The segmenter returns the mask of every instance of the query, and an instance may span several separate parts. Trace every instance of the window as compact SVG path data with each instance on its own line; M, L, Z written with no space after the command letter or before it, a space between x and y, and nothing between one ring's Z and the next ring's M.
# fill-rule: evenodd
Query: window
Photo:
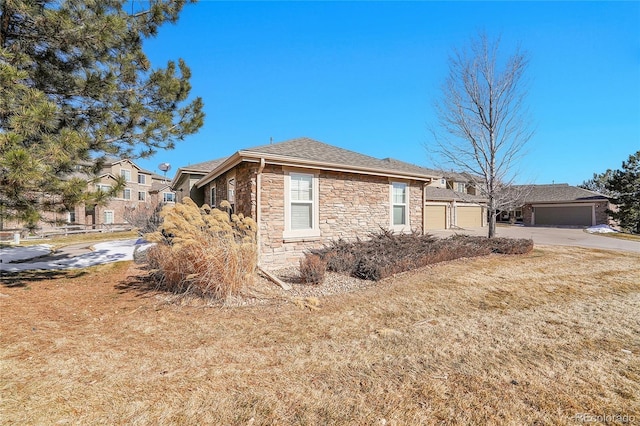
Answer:
M164 193L163 194L163 202L167 203L170 202L172 203L175 202L175 194L171 192L166 192Z
M292 173L285 175L285 227L284 238L297 238L320 237L319 222L318 183L318 178L312 174L290 172Z
M105 211L104 212L104 224L113 224L114 222L114 212L109 210Z
M69 211L68 214L67 223L75 223L76 221L75 211Z
M138 173L138 184L146 184L146 175Z
M210 192L210 207L214 208L214 206L215 208L217 203L216 196L216 187L214 186L212 186Z
M121 197L125 200L131 200L131 189L127 188L126 187L123 191L123 197Z
M121 169L120 172L121 176L123 176L127 182L130 182L131 180L131 171L126 169Z
M102 184L97 184L96 186L96 190L99 191L104 192L108 192L111 190L111 186L110 185Z
M457 182L456 183L456 192L462 193L466 193L466 187L465 183Z
M308 229L313 229L313 175L291 174L290 181L291 218L291 230Z
M146 197L146 192L142 191L139 191L138 194L138 201L145 201Z
M235 177L231 178L227 181L227 200L230 204L234 204L235 202Z
M407 185L404 183L392 183L392 224L394 227L407 225L408 222L407 217L408 208L407 210Z

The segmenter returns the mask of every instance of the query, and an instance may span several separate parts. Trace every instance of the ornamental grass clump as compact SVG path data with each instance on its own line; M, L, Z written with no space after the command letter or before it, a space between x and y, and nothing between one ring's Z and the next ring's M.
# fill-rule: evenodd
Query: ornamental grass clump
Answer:
M245 217L241 214L235 215L205 205L200 208L189 198L185 198L182 203L178 203L173 206L165 206L160 214L163 222L158 231L144 236L150 241L158 243L149 250L147 257L154 277L161 289L181 294L194 294L199 296L220 299L236 294L246 285L250 284L254 278L257 265L256 224L253 219ZM222 201L221 208L226 204Z

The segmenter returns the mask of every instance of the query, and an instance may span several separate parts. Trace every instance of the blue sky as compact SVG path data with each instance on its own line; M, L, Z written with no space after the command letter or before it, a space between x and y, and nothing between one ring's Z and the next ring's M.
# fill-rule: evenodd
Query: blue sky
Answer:
M229 155L240 149L304 136L376 157L391 157L429 167L437 166L426 148L434 143L428 127L435 125L434 105L447 72L447 58L453 47L462 47L480 30L502 37L502 49L508 54L518 44L530 54L528 103L536 132L520 165L519 183L580 183L598 172L620 167L623 160L640 149L640 2L231 2L203 1L185 7L178 24L161 27L158 37L145 42L145 50L154 66L164 66L167 60L184 58L192 71L193 96L201 96L205 103L206 123L199 133L188 137L172 151L161 151L150 159L136 161L141 167L158 172L158 163L172 163L171 175L179 167Z

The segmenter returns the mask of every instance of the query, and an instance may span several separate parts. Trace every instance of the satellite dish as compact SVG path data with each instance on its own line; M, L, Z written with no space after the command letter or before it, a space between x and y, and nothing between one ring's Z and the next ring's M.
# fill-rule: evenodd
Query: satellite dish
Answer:
M164 163L159 164L159 166L158 166L161 171L165 172L165 173L171 169L171 167L170 163L168 163L164 162Z

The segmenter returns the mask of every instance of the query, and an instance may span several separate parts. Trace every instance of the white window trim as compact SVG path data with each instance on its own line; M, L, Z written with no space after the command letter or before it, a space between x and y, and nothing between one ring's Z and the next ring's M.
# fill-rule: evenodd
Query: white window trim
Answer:
M392 181L389 185L389 205L390 221L389 219L390 230L397 232L402 232L407 233L411 231L410 220L410 186L408 182L396 181ZM394 204L393 194L394 186L399 184L404 185L405 189L405 224L401 225L394 225Z
M122 168L120 170L120 175L124 177L123 172L128 172L129 176L129 178L125 180L128 182L132 182L132 177L133 175L131 170L130 169L126 169Z
M145 191L138 191L138 201L141 202L146 202L147 200L147 192ZM140 198L140 194L143 194L143 198L141 200Z
M176 199L176 194L173 192L163 192L163 202L168 203L175 203ZM167 201L166 199L166 195L169 194L173 194L173 200L171 201Z
M114 224L115 222L115 215L113 210L104 210L103 213L104 224ZM107 222L106 217L108 212L109 213L111 214L111 222Z
M226 200L235 208L237 192L237 183L235 171L227 177L226 184L226 188L227 192L226 196ZM232 191L230 188L230 182L233 181L233 186L234 184Z
M140 185L147 186L151 186L150 182L152 177L143 173L138 173L138 178L137 176L138 184ZM145 181L144 183L139 182L140 178L140 177L144 177Z
M125 188L123 189L122 198L124 200L131 201L132 197L132 192L131 188ZM126 191L129 191L129 198L126 198L125 193L126 195Z
M319 216L319 178L317 173L310 172L302 170L285 170L284 179L284 218L285 226L283 236L284 240L301 240L311 238L316 239L320 237ZM312 177L312 228L301 230L291 230L291 196L290 192L291 186L291 175L304 175Z
M217 198L216 186L215 184L210 186L210 198L209 203L211 208L216 208L217 201L216 197Z

